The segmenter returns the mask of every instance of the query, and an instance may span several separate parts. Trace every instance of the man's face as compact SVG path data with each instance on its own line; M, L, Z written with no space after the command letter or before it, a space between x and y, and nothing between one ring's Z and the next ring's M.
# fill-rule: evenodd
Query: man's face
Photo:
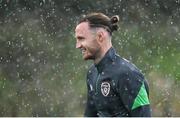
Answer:
M100 51L100 47L96 39L96 33L91 30L93 29L90 29L88 22L83 22L79 24L78 24L75 30L76 44L76 48L77 48L81 49L84 61L85 60L91 59L95 60L93 59L97 58L99 51Z

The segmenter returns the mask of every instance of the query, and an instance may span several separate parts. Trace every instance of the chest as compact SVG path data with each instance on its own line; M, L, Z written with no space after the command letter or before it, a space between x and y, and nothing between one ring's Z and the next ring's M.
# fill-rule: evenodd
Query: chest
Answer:
M112 73L108 72L104 72L100 73L97 72L93 73L90 77L89 75L88 82L89 87L90 91L89 89L89 94L92 96L93 100L95 103L97 107L97 108L101 109L102 108L106 108L111 109L111 107L113 107L120 103L119 97L116 90L116 83L115 79L112 75Z
M108 97L112 95L113 90L115 86L115 82L110 76L109 77L107 73L107 75L103 72L101 73L95 73L91 75L88 79L88 83L90 90L91 93L94 94L98 95L100 97Z

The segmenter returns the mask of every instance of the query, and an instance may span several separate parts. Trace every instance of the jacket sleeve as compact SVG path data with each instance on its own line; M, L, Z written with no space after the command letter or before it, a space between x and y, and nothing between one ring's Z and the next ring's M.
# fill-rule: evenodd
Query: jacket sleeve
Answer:
M88 88L87 97L87 101L84 115L86 117L97 117L97 111L92 97L90 88L88 78L87 79L87 90Z
M118 80L118 87L117 85L118 90L117 90L119 94L120 98L122 101L125 107L128 111L130 116L135 117L150 117L151 115L150 105L149 98L149 92L148 85L142 74L137 72L126 72L122 74L121 74Z

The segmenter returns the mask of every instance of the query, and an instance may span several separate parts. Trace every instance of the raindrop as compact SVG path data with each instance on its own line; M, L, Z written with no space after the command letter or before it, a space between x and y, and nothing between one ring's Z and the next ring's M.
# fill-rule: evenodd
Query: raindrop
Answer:
M129 88L125 87L125 91L129 90L127 89Z
M70 85L72 85L72 80L69 80Z

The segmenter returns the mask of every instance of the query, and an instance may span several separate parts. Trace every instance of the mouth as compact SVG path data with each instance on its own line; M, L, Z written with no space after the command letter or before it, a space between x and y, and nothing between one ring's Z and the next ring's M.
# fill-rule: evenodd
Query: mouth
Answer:
M83 54L87 51L86 50L85 48L81 48L82 55Z

